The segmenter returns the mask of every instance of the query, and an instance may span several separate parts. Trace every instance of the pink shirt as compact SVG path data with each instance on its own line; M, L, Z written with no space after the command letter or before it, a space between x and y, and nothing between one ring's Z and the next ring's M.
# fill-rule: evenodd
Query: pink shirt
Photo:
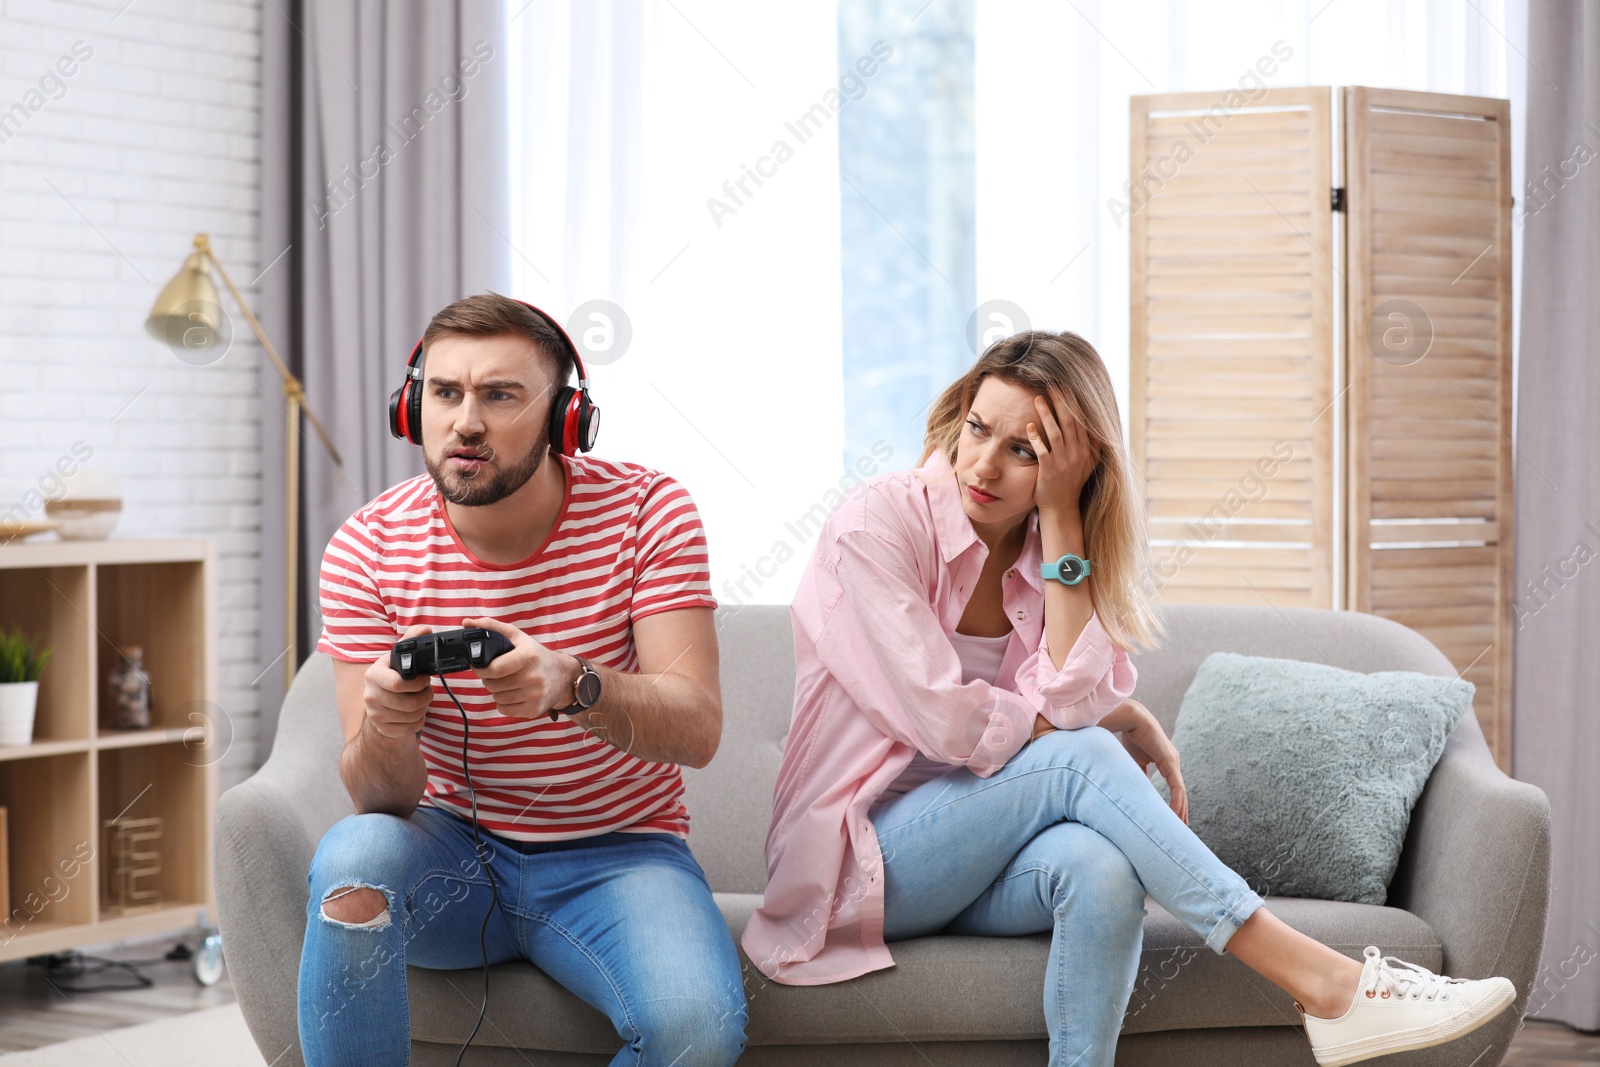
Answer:
M769 876L763 904L743 932L742 947L761 971L781 984L828 984L894 965L883 939L883 861L867 809L918 753L986 777L998 770L1029 740L1036 714L1065 730L1094 725L1134 691L1135 669L1093 616L1057 671L1047 649L1037 510L1031 514L1021 556L1002 578L1003 606L1014 629L998 678L1014 680L1014 689L962 678L962 666L949 636L959 623L988 553L962 507L956 475L938 451L920 468L877 477L846 497L825 524L791 606L797 667L793 715L775 790L774 811L765 849Z

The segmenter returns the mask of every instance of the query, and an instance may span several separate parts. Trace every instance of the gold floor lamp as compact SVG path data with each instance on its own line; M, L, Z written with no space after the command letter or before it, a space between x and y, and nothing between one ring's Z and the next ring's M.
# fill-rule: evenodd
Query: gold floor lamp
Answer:
M329 435L305 401L302 383L290 372L213 251L206 233L195 235L194 250L157 298L146 321L147 331L157 339L195 354L214 348L222 338L222 310L210 270L214 266L280 375L287 404L285 633L286 686L292 682L298 665L293 650L297 637L297 547L300 415L303 410L342 477L342 460Z

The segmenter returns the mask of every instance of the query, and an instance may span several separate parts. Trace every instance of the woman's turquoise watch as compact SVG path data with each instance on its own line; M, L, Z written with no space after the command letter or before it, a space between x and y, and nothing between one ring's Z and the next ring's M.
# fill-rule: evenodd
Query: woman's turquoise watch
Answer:
M1055 580L1070 586L1078 584L1091 573L1091 562L1069 552L1053 562L1041 563L1041 576L1047 580Z

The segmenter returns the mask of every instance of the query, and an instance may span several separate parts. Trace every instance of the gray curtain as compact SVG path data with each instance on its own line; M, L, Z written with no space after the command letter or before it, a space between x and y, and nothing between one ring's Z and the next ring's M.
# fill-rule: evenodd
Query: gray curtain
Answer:
M1584 1029L1600 1028L1600 697L1600 295L1600 3L1572 1L1530 4L1526 171L1530 185L1520 193L1517 214L1525 229L1517 437L1515 727L1515 776L1544 788L1551 800L1553 827L1553 890L1542 969L1527 1010Z
M316 580L323 550L340 523L386 488L424 470L419 450L387 433L387 399L400 382L406 358L434 312L463 295L510 286L507 13L502 0L274 0L263 7L262 220L260 319L305 387L307 401L322 419L345 463L341 475L308 424L301 435L301 515L299 541L299 639L287 654L302 662L321 632ZM263 360L262 477L261 716L258 762L269 752L284 688L284 403L281 386Z

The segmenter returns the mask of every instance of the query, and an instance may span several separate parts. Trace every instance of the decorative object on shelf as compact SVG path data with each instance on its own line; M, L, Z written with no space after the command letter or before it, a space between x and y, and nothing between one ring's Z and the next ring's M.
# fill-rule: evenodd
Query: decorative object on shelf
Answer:
M113 729L123 730L148 729L150 725L150 681L142 666L142 647L133 644L122 650L120 662L114 667L109 676L107 708L109 713L107 725Z
M0 745L30 744L32 740L38 696L38 681L54 648L39 649L37 641L23 634L19 628L10 631L0 630Z
M22 540L40 533L56 529L62 524L58 521L51 519L2 519L0 523L0 544Z
M318 435L329 458L343 477L342 457L306 400L303 385L286 365L211 248L208 235L201 233L194 236L194 251L159 294L145 323L148 334L168 345L179 358L198 365L220 359L225 349L210 357L202 356L225 338L227 325L211 273L214 266L281 378L287 409L285 486L286 492L285 635L290 648L297 642L298 525L300 416L303 411ZM286 655L286 685L293 682L299 656Z
M62 498L47 500L44 510L50 519L59 521L58 538L65 540L95 540L107 538L121 516L122 500L115 481L106 473L81 466L75 472L62 478L67 491Z
M161 852L155 845L164 833L163 819L158 816L138 818L118 817L104 821L106 854L109 858L102 912L122 916L159 908L163 902L160 888L152 882L161 872Z

